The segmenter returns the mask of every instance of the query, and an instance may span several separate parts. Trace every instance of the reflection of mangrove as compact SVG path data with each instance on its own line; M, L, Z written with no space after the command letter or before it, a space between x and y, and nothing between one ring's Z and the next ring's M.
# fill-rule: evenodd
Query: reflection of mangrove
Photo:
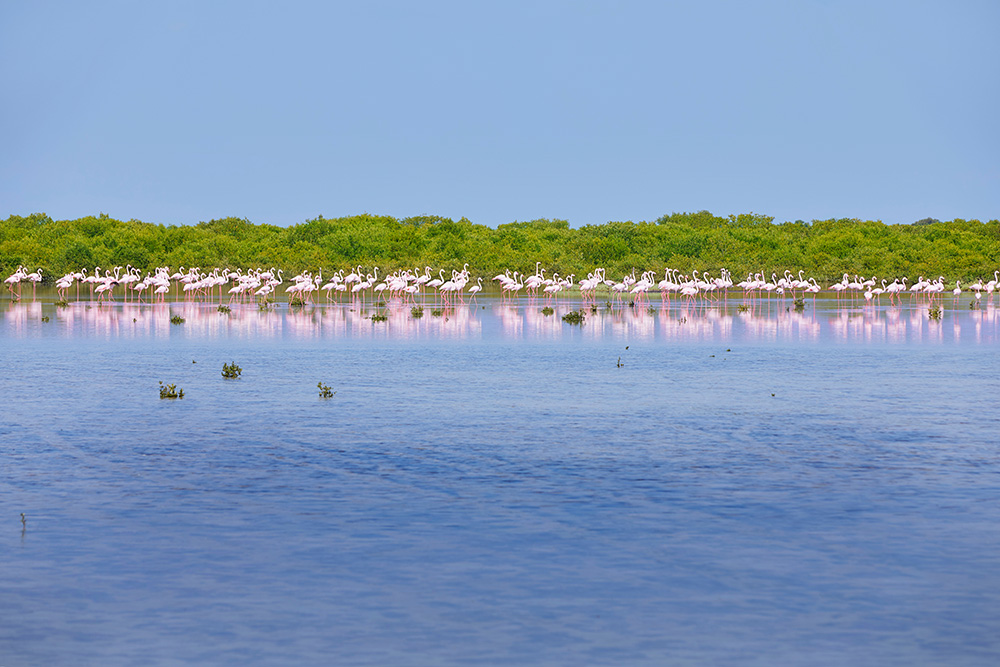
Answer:
M255 304L235 305L221 313L215 305L196 303L89 305L77 302L65 308L39 301L7 302L0 310L4 330L15 338L43 331L66 338L93 336L109 338L193 338L223 336L243 340L266 339L329 339L346 338L399 340L484 338L490 336L514 339L561 339L568 336L589 340L727 341L733 339L767 342L821 340L901 343L968 339L982 343L995 341L1000 309L985 301L975 309L944 311L925 303L911 308L839 306L831 300L801 309L768 303L731 301L728 305L707 306L696 302L680 302L653 308L589 306L555 302L551 316L536 307L495 299L478 306L443 306L435 310L438 316L422 317L413 306L389 303L377 310L341 305L312 304L294 308L279 306L260 311ZM583 319L575 325L570 323L577 315ZM171 321L184 321L183 326L172 325Z

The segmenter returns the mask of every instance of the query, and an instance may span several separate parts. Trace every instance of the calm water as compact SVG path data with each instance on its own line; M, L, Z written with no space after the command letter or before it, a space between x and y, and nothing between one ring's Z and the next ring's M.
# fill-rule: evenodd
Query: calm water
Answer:
M506 306L494 300L417 320L403 307L376 324L346 306L219 312L207 304L57 308L49 301L0 306L0 462L0 664L761 664L999 664L1000 645L1000 310L947 309L938 322L919 307L842 309L822 299L799 314L777 305L740 313L737 300L712 308L597 309L580 328L558 317L579 304L559 303L552 317L540 313L541 302ZM185 389L183 401L159 400L160 380ZM224 380L219 371L230 360L244 368L240 380ZM329 401L317 398L320 380L338 392Z

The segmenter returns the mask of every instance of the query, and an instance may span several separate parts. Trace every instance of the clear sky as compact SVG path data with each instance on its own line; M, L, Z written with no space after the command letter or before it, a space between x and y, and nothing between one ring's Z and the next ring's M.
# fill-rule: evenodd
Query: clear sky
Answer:
M619 220L652 220L670 212L761 213L780 221L853 217L905 224L923 218L1000 219L1000 1L990 0L549 1L210 1L3 1L0 10L0 217L42 212L60 220L98 214L165 224L187 224L231 215L279 225L366 212L400 217L433 214L494 226L516 220L559 217L576 226Z

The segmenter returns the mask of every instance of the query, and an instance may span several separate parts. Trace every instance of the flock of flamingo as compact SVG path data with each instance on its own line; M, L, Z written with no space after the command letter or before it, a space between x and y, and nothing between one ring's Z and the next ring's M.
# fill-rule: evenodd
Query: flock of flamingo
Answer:
M340 269L324 280L323 273L302 272L285 282L282 270L214 270L204 273L197 267L175 271L163 266L145 274L131 266L69 272L54 282L61 301L66 301L69 290L75 286L78 301L82 285L88 287L91 301L112 302L117 289L126 301L163 301L173 289L175 299L223 300L228 293L230 304L273 300L281 287L291 302L308 303L323 291L328 302L344 297L361 301L371 297L408 303L433 293L435 300L447 305L475 296L483 290L483 277L473 283L466 263L461 271L453 269L449 278L441 268L435 278L431 268L386 272L380 279L378 266L366 273L360 265L346 274ZM604 268L597 269L575 284L575 275L546 277L539 261L531 274L508 270L493 277L503 299L513 299L521 294L553 300L561 293L576 290L585 303L596 301L599 289L609 299L640 304L657 291L664 303L674 296L692 301L725 299L735 287L748 299L792 296L795 300L824 290L814 278L803 278L804 271L772 273L769 280L764 272L751 274L736 284L727 269L720 269L718 278L695 270L688 276L667 268L661 281L653 271L633 272L619 279L609 278ZM893 306L905 295L934 303L948 289L943 276L931 281L922 276L910 285L907 277L891 281L844 274L842 280L827 287L838 297L879 303L885 295ZM21 266L4 281L12 300L20 300L23 282L31 282L34 300L38 283L43 281L41 268L31 273ZM1000 271L994 271L993 279L985 282L981 279L965 287L979 301L985 292L991 301L1000 280ZM956 301L963 292L960 280L951 292Z

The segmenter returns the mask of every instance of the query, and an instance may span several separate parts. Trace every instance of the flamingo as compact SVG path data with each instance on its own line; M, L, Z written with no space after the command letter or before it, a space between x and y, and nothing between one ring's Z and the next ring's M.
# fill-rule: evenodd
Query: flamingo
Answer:
M472 296L473 300L475 300L475 296L482 290L482 279L480 276L477 280L477 285L469 288L469 292Z
M6 285L11 293L11 300L14 300L15 296L20 300L20 290L15 295L14 287L16 286L20 289L20 283L27 275L23 266L19 265L18 269L4 281Z
M36 287L37 283L42 281L42 270L40 267L35 273L27 274L26 279L32 283L33 293L33 300L35 299L36 291Z
M56 283L57 292L61 301L66 301L66 290L74 283L76 273L69 273L60 278Z

